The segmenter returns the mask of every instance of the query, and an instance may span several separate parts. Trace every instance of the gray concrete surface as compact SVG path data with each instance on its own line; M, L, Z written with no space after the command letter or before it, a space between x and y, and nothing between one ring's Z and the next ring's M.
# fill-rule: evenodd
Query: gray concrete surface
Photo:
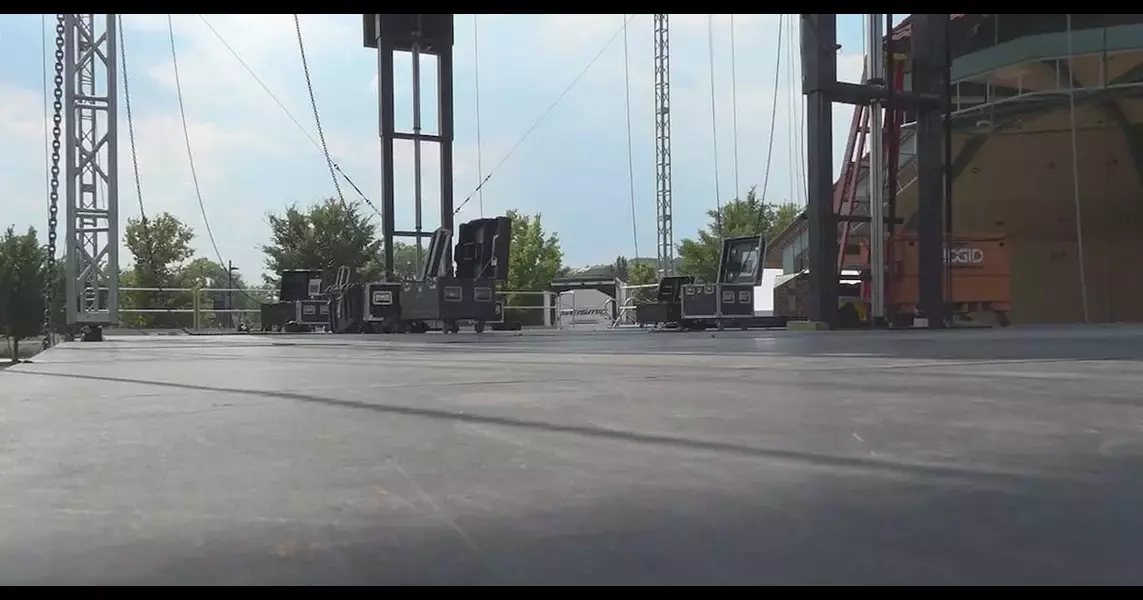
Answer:
M205 584L1090 584L1143 583L1143 327L1091 327L942 332L868 333L733 332L718 335L633 332L548 335L155 337L65 344L0 375L0 583Z

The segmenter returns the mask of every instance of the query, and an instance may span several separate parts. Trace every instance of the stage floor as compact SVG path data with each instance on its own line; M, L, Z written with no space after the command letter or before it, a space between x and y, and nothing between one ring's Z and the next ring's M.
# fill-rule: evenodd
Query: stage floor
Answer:
M142 584L1001 584L1143 583L1143 434L1143 327L1076 327L936 332L516 333L380 336L115 337L98 344L68 343L0 373L0 584Z

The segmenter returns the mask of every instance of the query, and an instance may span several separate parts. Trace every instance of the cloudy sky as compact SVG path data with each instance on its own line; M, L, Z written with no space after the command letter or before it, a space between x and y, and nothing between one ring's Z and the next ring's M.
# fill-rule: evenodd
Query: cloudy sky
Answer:
M479 183L478 155L488 182L483 189L483 213L490 216L511 209L542 214L546 227L560 235L567 265L580 266L636 254L629 193L633 182L639 256L655 255L655 212L652 15L635 15L628 24L626 61L620 15L456 15L455 75L456 129L454 189L459 204ZM225 46L224 39L310 134L316 136L291 15L175 15L174 29L190 135L204 206L221 254L250 275L261 272L267 213L334 194L322 153ZM734 15L736 84L732 86L731 15L713 15L713 36L709 35L708 15L671 15L674 226L676 241L694 234L715 204L715 133L718 162L717 190L724 201L764 181L780 15ZM169 210L197 231L195 246L200 255L214 257L192 182L182 133L165 15L124 15L124 29L144 200L149 215ZM355 15L303 15L301 21L317 99L332 157L376 205L380 196L375 53L361 46L361 16ZM43 78L44 42L41 15L1 15L0 24L0 156L0 225L46 227L46 192ZM767 199L805 202L799 164L801 105L795 31L793 61L784 60L779 70L774 148ZM863 48L859 14L839 17L839 78L854 82L860 77ZM412 229L412 149L397 145L397 226ZM121 102L120 218L138 216ZM426 145L424 204L427 230L437 226L437 163L431 146ZM411 123L409 59L398 60L398 127ZM835 161L842 151L853 109L835 106ZM522 143L521 138L614 36L614 41ZM625 70L630 82L633 175L629 178ZM474 31L478 32L481 144L477 139ZM479 194L461 209L457 222L482 216ZM717 125L712 127L710 65L712 36ZM435 78L435 64L423 66L425 79ZM737 105L737 162L735 156L734 101ZM425 114L435 114L435 103L426 99ZM342 183L348 201L357 193Z

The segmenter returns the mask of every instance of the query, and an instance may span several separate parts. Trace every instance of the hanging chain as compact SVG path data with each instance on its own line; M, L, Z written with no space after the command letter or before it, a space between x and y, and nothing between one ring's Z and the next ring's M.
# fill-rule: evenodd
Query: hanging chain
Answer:
M43 346L46 350L53 342L54 327L53 318L56 283L56 263L58 210L60 175L61 126L63 119L64 50L65 36L65 14L56 14L55 64L53 114L50 178L48 232L47 231L48 244L44 295L45 299L44 318L44 333Z
M343 207L347 207L345 200L326 141L319 113L305 50L299 15L293 14L301 60L312 110L321 147L328 166L330 175L340 202Z

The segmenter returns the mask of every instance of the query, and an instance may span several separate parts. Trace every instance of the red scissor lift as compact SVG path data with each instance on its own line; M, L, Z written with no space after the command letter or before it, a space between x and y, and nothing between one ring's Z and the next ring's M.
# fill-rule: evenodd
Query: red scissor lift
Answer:
M950 275L947 299L955 315L963 317L993 312L998 325L1007 325L1011 302L1010 259L1003 236L962 234L948 240L950 251L978 252L983 259L970 264L948 259ZM856 214L859 181L869 172L867 148L871 112L869 106L856 106L854 111L841 174L835 189L834 208L839 217L837 267L840 280L860 279L860 285L844 287L859 288L850 293L842 292L839 304L853 303L860 321L867 321L871 295L870 260L871 239L867 225L856 260L846 261L846 251L854 231L863 226L848 220ZM913 314L917 303L916 238L904 232L890 230L891 234L884 240L886 268L884 297L887 316L891 321ZM901 170L900 154L905 110L885 110L883 122L885 181L889 180L889 169ZM894 51L894 66L891 84L896 91L903 91L908 58L907 53ZM912 32L910 20L906 20L893 29L892 38L897 49L905 50ZM901 188L899 184L895 189L886 189L887 198L893 206ZM949 14L951 21L974 16L965 14ZM842 276L843 269L859 271L859 276ZM896 220L897 214L886 214L890 218Z

